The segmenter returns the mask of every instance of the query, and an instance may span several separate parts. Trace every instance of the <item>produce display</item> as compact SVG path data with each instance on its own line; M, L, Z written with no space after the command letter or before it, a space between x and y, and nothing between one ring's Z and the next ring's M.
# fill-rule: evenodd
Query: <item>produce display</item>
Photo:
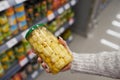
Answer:
M42 58L47 64L49 67L49 68L53 74L54 74L58 73L61 69L72 61L72 56L70 52L69 54L69 50L68 52L63 45L59 43L58 39L51 33L47 30L43 24L40 24L33 26L28 32L26 35L26 38L30 43L36 52L36 54Z

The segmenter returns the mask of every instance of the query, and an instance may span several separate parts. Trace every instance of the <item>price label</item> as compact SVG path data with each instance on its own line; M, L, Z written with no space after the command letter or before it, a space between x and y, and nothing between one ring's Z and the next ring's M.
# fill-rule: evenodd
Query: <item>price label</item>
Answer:
M28 29L21 34L23 37L24 39L26 35L26 34L28 31Z
M69 25L72 25L74 23L74 19L70 19L69 21Z
M19 63L21 67L25 66L28 62L28 60L29 59L25 58L24 59L19 62Z
M62 34L65 30L65 28L63 26L61 29L60 27L60 31Z
M23 2L27 0L16 0L14 1L18 4Z
M64 9L63 8L59 8L58 11L59 15L60 14L64 12Z
M70 8L70 5L68 3L64 6L66 10Z
M56 16L52 13L53 14L48 15L48 20L50 21L54 19L55 17Z
M72 7L73 6L76 4L76 0L72 0L71 3Z
M31 53L29 55L30 60L31 59L33 59L36 55L37 54Z
M37 77L38 73L38 71L34 71L36 72L33 72L31 76L33 79Z
M55 32L55 36L59 36L60 35L60 31L56 31L58 32Z
M10 7L9 3L7 2L9 1L0 1L0 11L4 10Z
M69 40L70 42L73 38L71 35L69 38Z
M8 47L9 48L10 48L17 44L17 42L18 42L16 38L14 38L12 39L6 43Z

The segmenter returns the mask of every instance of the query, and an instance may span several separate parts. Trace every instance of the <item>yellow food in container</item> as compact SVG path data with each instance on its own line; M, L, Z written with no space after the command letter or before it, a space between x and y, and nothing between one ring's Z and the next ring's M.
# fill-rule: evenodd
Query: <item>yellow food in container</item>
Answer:
M53 74L56 74L63 68L72 61L73 58L70 52L68 51L67 50L63 45L59 43L58 39L50 32L46 29L44 24L37 24L39 25L35 25L27 32L26 36L26 40L27 39L34 49L37 55L42 58L45 63L46 63L50 70Z

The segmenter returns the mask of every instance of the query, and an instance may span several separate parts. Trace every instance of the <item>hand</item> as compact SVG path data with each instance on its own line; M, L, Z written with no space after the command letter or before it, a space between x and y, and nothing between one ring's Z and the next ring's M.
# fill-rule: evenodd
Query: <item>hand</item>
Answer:
M38 60L38 62L40 62L42 66L45 70L47 73L51 73L51 70L50 72L49 68L45 62L39 57ZM61 44L71 53L71 52L68 46L67 45L66 41L64 41L60 36L59 39L58 39ZM71 67L71 63L69 64L62 69L61 72L63 72L69 70Z

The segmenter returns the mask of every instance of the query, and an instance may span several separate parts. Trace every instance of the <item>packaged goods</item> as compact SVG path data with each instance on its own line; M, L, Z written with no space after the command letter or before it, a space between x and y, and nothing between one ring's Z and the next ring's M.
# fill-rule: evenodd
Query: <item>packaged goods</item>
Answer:
M16 13L17 21L20 22L21 22L26 20L25 12L24 11L22 12L18 12Z
M26 66L26 70L27 74L29 74L33 73L33 69L31 64L29 64Z
M8 49L10 50L6 51L7 56L8 56L11 63L13 63L15 59L14 51L12 49Z
M10 39L11 32L10 31L10 27L8 23L5 24L1 26L1 30L3 34L4 39Z
M9 22L10 28L11 36L18 34L19 30L18 32L18 28L16 18L14 12L14 8L12 7L6 10L6 14L8 19L8 24Z
M70 52L69 54L69 50L68 52L63 45L59 43L58 39L51 33L47 30L46 29L44 25L43 24L40 24L33 26L28 32L26 35L26 39L27 39L34 49L37 55L41 57L47 64L52 73L54 74L58 73L61 69L72 61L72 56Z
M29 4L30 5L26 4L25 7L26 13L26 17L28 25L32 25L34 20L35 19L34 14L33 6Z
M23 40L22 41L22 42L25 48L26 53L30 53L28 52L31 51L31 46L27 40L25 39Z
M44 17L46 16L47 12L47 2L44 0L41 5L41 16Z
M14 15L14 9L15 8L11 7L9 8L5 11L7 16L11 16Z
M36 70L38 70L39 66L39 64L38 63L34 63L33 65L33 69Z
M20 70L20 73L22 80L27 80L28 75L27 74L24 68L21 72Z
M47 0L47 6L48 10L52 10L52 6L53 0Z
M17 24L15 15L10 15L12 16L8 16L8 21L10 25L16 25Z
M25 58L25 49L22 43L17 44L14 48L15 52L15 55L18 60L21 60Z
M22 80L21 75L18 73L14 75L12 79L15 80Z
M4 74L4 70L2 65L0 61L0 76L1 78Z
M40 18L41 20L41 13L40 15L41 11L41 3L36 0L35 0L33 6L34 4L34 13L35 19L37 22Z
M10 66L10 61L8 56L4 53L3 52L0 56L0 60L3 66L4 70L7 70Z
M67 40L70 36L72 34L70 30L71 29L67 29L62 35L61 33L61 37L65 40Z
M0 30L0 45L4 43L4 41L3 38L4 40L3 34L1 30L1 27Z
M18 34L19 30L18 29L18 25L16 24L17 25L12 25L10 26L10 30L12 34L13 35L14 35Z
M27 29L28 28L26 19L25 21L22 21L18 23L19 29L20 30L22 31Z
M0 25L3 25L7 23L8 21L7 17L4 12L1 12L0 15Z
M15 5L15 11L18 12L23 12L24 11L24 7L23 3L22 3Z

